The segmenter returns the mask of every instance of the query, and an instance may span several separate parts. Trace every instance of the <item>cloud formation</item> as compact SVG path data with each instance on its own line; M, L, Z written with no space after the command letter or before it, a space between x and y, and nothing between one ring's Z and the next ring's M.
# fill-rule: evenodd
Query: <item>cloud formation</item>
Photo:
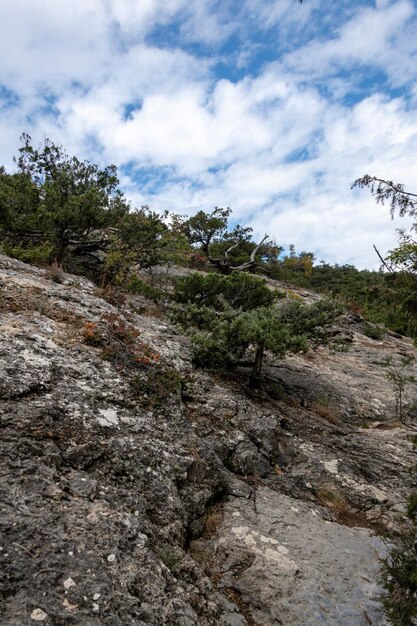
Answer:
M370 267L378 264L371 247L374 242L384 252L395 245L395 228L385 207L376 206L368 193L349 189L356 177L369 173L396 180L415 190L415 159L417 139L416 54L417 11L410 0L355 1L306 0L301 6L292 0L254 0L250 3L210 0L144 0L134 3L129 0L71 0L63 4L47 0L4 0L0 5L0 134L0 162L12 168L11 156L17 152L19 135L25 130L37 141L47 136L66 147L68 151L100 163L117 163L125 191L133 202L182 213L231 205L235 218L253 226L258 236L267 231L281 243L316 252L321 259Z

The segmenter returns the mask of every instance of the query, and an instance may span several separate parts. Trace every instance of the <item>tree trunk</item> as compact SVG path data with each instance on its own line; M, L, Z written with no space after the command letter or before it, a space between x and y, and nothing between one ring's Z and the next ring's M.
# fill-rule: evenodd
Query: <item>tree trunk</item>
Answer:
M250 388L259 388L261 381L261 373L263 361L264 353L264 343L259 343L256 352L254 365L251 373L250 378L249 384Z

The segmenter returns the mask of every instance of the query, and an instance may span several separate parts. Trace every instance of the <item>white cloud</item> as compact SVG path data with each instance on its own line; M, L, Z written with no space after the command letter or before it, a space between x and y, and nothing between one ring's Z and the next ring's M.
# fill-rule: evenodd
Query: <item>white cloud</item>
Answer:
M315 41L287 55L283 62L287 69L297 74L329 78L335 72L342 71L356 73L350 80L354 83L359 77L366 80L366 71L363 66L370 65L387 73L392 82L398 83L416 76L416 65L410 62L410 57L417 53L417 41L414 35L410 37L410 32L416 30L410 27L410 18L415 15L415 8L409 0L401 0L391 3L379 3L376 8L359 8L349 21L342 24L334 36L328 39Z
M392 84L409 84L416 66L415 12L411 1L379 1L374 8L367 3L340 2L341 25L334 20L334 2L311 0L301 6L291 0L254 0L246 5L235 1L197 0L193 4L180 0L98 0L57 3L50 0L4 0L0 5L0 75L5 87L17 93L19 104L2 110L0 161L10 167L20 132L29 130L36 142L46 135L65 146L70 152L98 161L154 170L158 183L144 183L140 189L126 173L123 177L124 187L135 203L180 212L230 205L236 218L254 226L257 236L267 231L285 243L294 242L299 249L317 249L328 261L354 261L361 265L378 265L371 248L374 241L384 252L395 244L394 225L390 222L388 208L375 205L368 192L350 191L353 180L366 172L402 182L415 190L414 163L417 145L416 101L408 98L406 91L393 95L377 82L368 94L363 66L386 72ZM250 34L256 28L271 37L270 54L247 75L242 74L262 48L262 41ZM242 78L233 81L215 76L217 62L236 62ZM151 36L156 26L168 27L175 20L176 25L166 46ZM231 34L241 38L241 48L229 51L221 46ZM205 55L197 54L192 44L206 45ZM357 101L354 105L342 99L351 91ZM295 47L281 59L278 50ZM323 33L316 28L323 22Z

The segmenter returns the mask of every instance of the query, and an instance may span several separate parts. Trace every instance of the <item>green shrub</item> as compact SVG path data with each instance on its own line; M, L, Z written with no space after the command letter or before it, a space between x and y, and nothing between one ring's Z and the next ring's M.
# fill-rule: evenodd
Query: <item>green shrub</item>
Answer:
M371 323L367 322L366 321L362 328L363 332L363 334L372 339L377 340L381 338L384 334L384 330L381 327Z
M180 304L193 304L199 307L205 306L221 312L229 307L235 309L250 310L262 306L270 306L277 297L277 294L268 288L265 280L248 273L234 272L228 276L214 273L204 274L194 272L186 277L178 279L175 289L174 298Z
M135 396L141 399L146 406L156 409L164 408L173 396L180 397L183 383L181 375L174 368L165 368L161 365L156 364L149 368L141 374L134 376L131 382L131 386Z
M22 246L18 244L15 245L5 239L2 243L1 248L6 255L24 262L36 265L47 265L53 257L54 248L50 243L44 242L37 245Z
M415 626L417 622L417 522L416 518L417 508L417 493L415 492L409 497L406 514L402 517L396 530L389 535L389 554L383 562L382 581L387 593L384 599L384 606L386 614L394 626Z
M181 561L181 557L178 553L175 547L170 546L166 546L159 549L159 555L161 560L164 564L173 574L177 574L180 569Z
M126 289L129 293L142 296L152 301L157 304L163 299L164 293L160 290L140 279L136 274L132 274L127 280Z
M229 306L222 311L217 312L205 306L200 309L194 304L188 309L190 323L196 328L191 334L191 338L194 360L197 365L210 369L228 369L237 365L251 350L255 352L253 367L250 380L250 386L259 386L265 349L282 358L287 353L305 352L310 344L327 343L326 328L340 311L333 303L321 301L309 306L293 301L289 301L277 307L271 306L259 307L244 311L240 309L235 310Z

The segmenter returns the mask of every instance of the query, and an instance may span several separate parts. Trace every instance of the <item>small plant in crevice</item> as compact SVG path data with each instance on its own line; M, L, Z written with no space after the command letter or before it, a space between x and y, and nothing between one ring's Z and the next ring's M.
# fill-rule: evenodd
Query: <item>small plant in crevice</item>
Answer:
M83 332L83 339L86 344L94 346L100 346L103 340L97 323L88 321L84 323Z
M160 355L147 344L139 339L140 335L140 331L119 315L112 313L103 314L98 322L85 322L83 330L83 339L85 343L97 347L101 347L103 356L107 360L111 361L117 368L137 368L143 366L153 365L159 362Z
M340 519L345 519L351 514L351 507L342 493L333 487L322 487L317 490L316 495L317 499L321 504L329 509Z
M332 424L340 424L340 414L338 408L334 404L329 397L320 395L311 403L311 408L314 412L327 421Z
M45 277L49 279L58 284L62 284L64 280L64 272L62 266L55 261L46 269Z
M155 363L152 364L143 372L134 376L131 381L131 387L135 397L140 398L144 404L150 408L156 409L160 409L167 405L170 400L174 398L180 399L184 380L178 372L173 368L169 368Z
M417 496L415 490L408 499L406 514L399 519L396 528L387 538L388 556L383 560L382 571L382 582L386 592L383 602L385 611L393 626L415 626L417 621Z
M223 517L220 508L218 504L214 504L207 508L204 523L204 527L202 533L202 539L208 539L215 535L219 528L221 524Z
M385 369L386 377L390 384L394 393L395 401L395 410L396 418L405 426L413 430L417 430L417 428L410 424L410 408L405 401L405 393L410 383L415 382L415 377L411 374L410 369L413 365L416 358L412 355L408 355L403 357L398 361L394 361L393 357L386 358L381 364Z
M178 573L180 567L181 561L181 557L175 547L171 546L165 546L159 549L159 556L161 560L168 569L174 574Z

